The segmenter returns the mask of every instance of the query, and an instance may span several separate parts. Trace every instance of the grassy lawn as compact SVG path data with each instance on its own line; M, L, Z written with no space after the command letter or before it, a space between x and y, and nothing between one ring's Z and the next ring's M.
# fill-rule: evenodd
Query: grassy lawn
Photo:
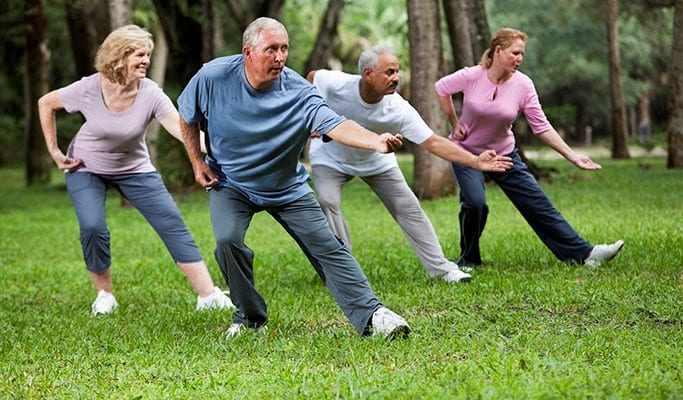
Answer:
M358 179L346 187L343 204L354 241L354 252L383 302L406 318L414 330L409 340L392 342L358 337L293 241L266 213L255 216L246 241L256 252L256 283L269 304L269 329L265 335L249 333L228 342L223 336L231 318L226 312L194 312L195 295L155 234L135 210L121 208L116 194L107 202L112 237L113 275L120 308L112 315L94 318L88 313L95 294L81 259L76 218L59 176L49 188L22 188L22 171L0 169L0 399L85 399L114 398L137 399L332 399L440 399L444 398L519 399L683 399L683 171L666 170L661 157L618 161L602 159L603 171L583 172L562 161L541 161L559 170L543 187L558 208L585 238L595 244L624 239L627 245L617 259L598 269L560 263L551 255L497 187L489 187L490 218L481 245L486 265L476 270L470 284L451 284L429 279L398 228L372 192ZM225 287L212 255L213 245L205 192L175 195L179 205L208 262L215 281ZM422 203L433 222L448 257L458 257L457 198L449 197ZM410 160L403 159L402 167L410 177Z

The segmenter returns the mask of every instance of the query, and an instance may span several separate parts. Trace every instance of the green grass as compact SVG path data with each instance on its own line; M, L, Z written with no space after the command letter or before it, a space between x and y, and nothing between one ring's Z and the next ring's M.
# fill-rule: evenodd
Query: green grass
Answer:
M251 399L414 399L471 398L480 399L620 399L683 398L683 171L666 170L662 158L623 161L601 160L603 171L582 173L563 161L543 161L559 170L543 188L569 221L588 240L597 244L623 238L627 245L616 260L598 269L557 262L497 188L489 187L490 218L481 245L485 261L470 284L451 285L427 277L393 220L361 180L353 180L345 190L343 203L354 241L354 251L377 293L388 306L406 317L414 330L409 340L392 342L358 337L293 241L266 213L255 216L247 242L256 252L256 283L269 304L269 329L266 335L250 333L227 342L223 335L231 319L228 312L193 313L195 296L181 272L175 267L157 236L135 210L121 208L116 194L107 203L112 237L113 275L120 307L114 315L92 318L88 310L95 295L81 259L77 222L59 176L50 188L22 188L22 171L0 169L0 399L80 399L103 398L152 399L246 398ZM215 281L224 287L215 260L205 192L175 195L182 211L206 258ZM454 259L458 253L457 198L451 197L422 203L433 222L447 256ZM411 177L409 159L401 165Z

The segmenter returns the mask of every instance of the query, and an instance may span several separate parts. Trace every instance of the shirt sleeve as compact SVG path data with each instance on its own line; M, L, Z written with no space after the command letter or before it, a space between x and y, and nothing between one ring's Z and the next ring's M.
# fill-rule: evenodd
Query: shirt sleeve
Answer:
M534 134L539 134L549 130L553 127L548 120L544 112L540 103L539 98L534 85L530 78L526 83L526 95L521 106L521 108L531 129Z
M155 82L150 80L150 82L153 86L152 87L153 92L154 90L155 106L153 111L154 113L154 118L158 120L162 119L176 110L174 105L170 98L166 94Z
M435 90L439 96L447 96L464 91L467 79L469 75L469 68L463 68L443 77L436 82L434 86Z
M329 91L329 84L330 80L333 76L333 71L322 69L315 72L313 83L323 97L327 97L328 89Z
M69 85L58 90L58 96L66 112L71 113L79 112L82 106L81 99L83 99L86 89L86 85L84 79L77 80L79 81L74 82Z
M306 95L305 108L305 115L308 132L317 132L324 136L335 127L346 119L332 110L326 103L316 87L311 84Z
M430 128L415 108L412 107L407 101L403 100L402 112L403 118L402 124L398 133L400 133L407 139L416 144L421 144L434 134L433 130Z
M204 89L202 69L196 74L194 75L183 90L178 98L178 110L183 119L189 124L195 124L204 118L206 107L207 105L204 99L209 97L203 93Z

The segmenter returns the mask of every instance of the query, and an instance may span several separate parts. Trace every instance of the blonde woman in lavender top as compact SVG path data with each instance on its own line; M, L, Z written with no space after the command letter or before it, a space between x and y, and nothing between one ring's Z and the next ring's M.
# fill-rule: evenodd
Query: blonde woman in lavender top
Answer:
M167 131L180 140L179 114L171 101L156 83L146 77L153 45L152 34L137 26L128 25L111 32L101 45L94 60L97 73L83 78L67 86L50 92L39 99L40 120L49 153L58 167L66 172L65 180L79 223L81 244L85 263L97 295L91 307L93 314L107 314L115 310L118 304L113 294L110 247L110 233L106 223L105 202L108 188L114 187L143 215L160 237L177 265L185 275L198 295L196 309L221 308L233 308L231 300L214 284L196 244L185 224L175 203L151 161L145 141L145 130L153 119L157 119ZM86 119L69 145L65 155L59 147L57 139L56 112L63 109L70 113L78 112Z

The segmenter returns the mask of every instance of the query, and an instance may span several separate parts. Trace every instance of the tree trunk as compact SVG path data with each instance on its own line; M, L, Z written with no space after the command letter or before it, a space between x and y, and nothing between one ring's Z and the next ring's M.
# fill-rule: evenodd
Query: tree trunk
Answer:
M333 49L335 39L337 35L337 30L345 0L329 0L325 15L321 23L317 38L313 49L308 59L304 65L304 69L301 73L305 76L309 71L328 67L328 61Z
M24 7L26 30L25 37L26 53L26 72L24 82L25 120L26 121L25 134L26 145L25 150L26 169L25 176L27 185L39 183L49 183L52 161L45 147L41 127L39 122L37 100L48 91L48 75L49 55L47 43L45 36L46 20L43 11L43 0L24 0Z
M204 61L209 61L215 57L215 36L216 30L215 17L216 19L215 11L212 0L201 0L202 16L203 23L201 23L202 29L202 34L201 59Z
M471 17L470 30L473 47L473 51L475 58L481 56L485 50L490 46L491 34L484 0L467 0L468 10Z
M284 5L285 0L261 0L260 3L261 3L259 16L267 16L273 18L279 19L280 17L281 11Z
M203 63L213 58L214 50L206 48L213 39L205 39L206 35L213 38L213 33L204 28L203 20L211 17L206 15L207 0L189 0L181 2L160 0L153 0L154 6L168 42L169 52L173 55L170 60L167 79L183 87L199 69ZM202 14L201 22L195 15ZM212 57L205 58L209 55Z
M582 102L579 102L574 105L575 109L574 130L575 128L574 137L579 143L586 143L586 137L587 111L586 104Z
M639 142L642 144L647 144L650 142L651 124L651 114L650 110L651 98L651 93L647 91L641 95L638 100L637 113L637 126L636 130L638 134Z
M683 0L676 0L674 9L673 44L671 68L670 72L672 85L671 94L671 115L669 125L667 130L668 135L667 168L683 168Z
M463 67L477 64L479 58L488 47L491 35L486 12L485 5L483 0L443 0L444 9L454 60L454 69L458 69Z
M411 75L411 102L428 125L434 130L435 134L445 134L447 130L444 117L442 118L437 96L433 88L434 83L442 73L441 65L442 51L439 17L439 0L407 0L409 32ZM449 162L415 146L413 190L420 199L434 199L454 192L455 187Z
M475 56L470 33L471 30L467 10L466 0L443 0L444 12L447 24L448 35L450 40L454 65L452 70L456 70L466 66L470 66L475 64Z
M154 31L154 43L155 47L152 56L149 75L151 79L157 83L160 87L164 87L166 69L169 51L163 30L159 25ZM157 147L159 140L160 125L157 120L153 120L150 124L147 129L146 137L151 160L154 165L157 165L158 159L158 154Z
M325 14L321 22L317 38L312 51L304 65L302 75L305 76L310 71L329 67L328 64L334 45L334 41L337 36L338 26L341 16L342 10L345 4L345 0L329 0ZM309 163L309 158L310 140L308 140L302 153L301 160L305 163Z
M87 76L95 72L94 61L99 44L110 31L109 15L106 8L103 0L86 1L72 0L67 0L65 4L66 17L69 37L75 65L76 75L80 77Z
M266 16L277 19L280 18L281 11L284 4L284 0L226 0L228 11L232 17L237 23L241 32L255 19L259 17Z
M132 23L131 8L131 0L108 0L108 6L111 25L111 30L113 30L123 26L128 25Z
M606 21L609 56L609 69L610 91L611 106L610 119L612 137L613 141L612 146L612 158L630 158L628 147L628 138L626 128L626 118L624 96L621 78L621 64L619 48L618 19L618 0L606 0Z

